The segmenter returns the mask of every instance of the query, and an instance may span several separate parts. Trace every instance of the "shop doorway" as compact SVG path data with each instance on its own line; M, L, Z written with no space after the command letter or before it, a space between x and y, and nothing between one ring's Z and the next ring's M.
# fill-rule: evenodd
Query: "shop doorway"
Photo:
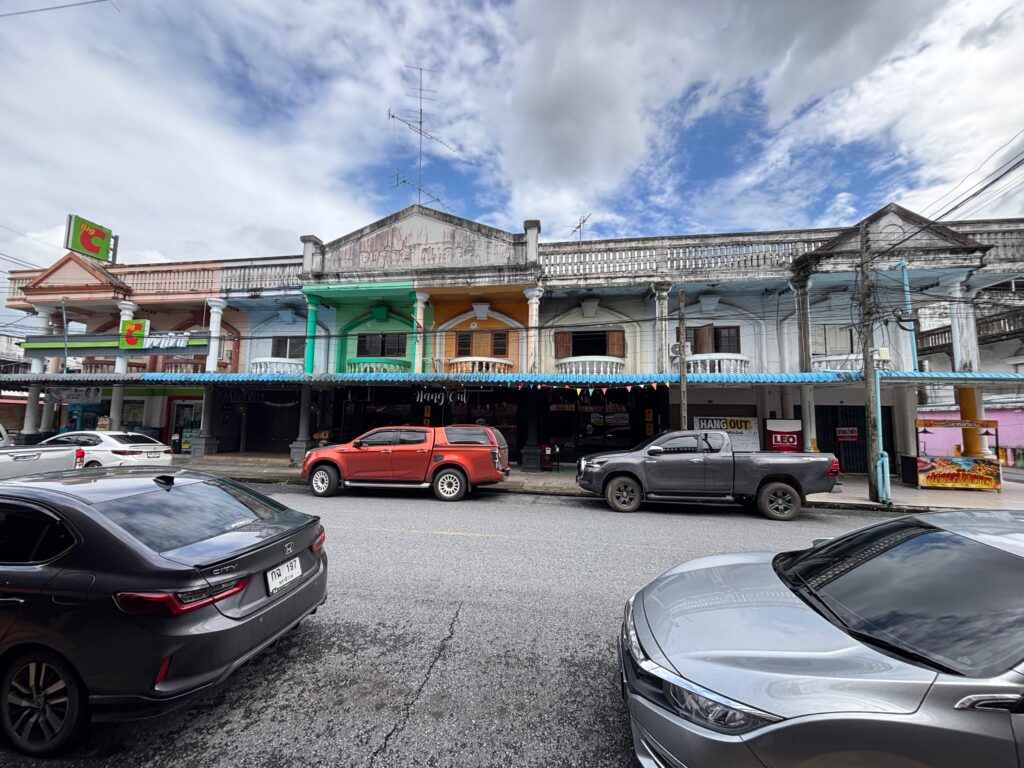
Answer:
M868 468L865 410L863 406L833 405L817 405L815 411L818 447L820 451L834 454L839 459L841 470L845 473L867 474ZM891 468L898 466L894 440L892 407L882 406L882 422L883 446L889 458ZM837 428L847 428L846 434L850 434L849 428L855 428L858 438L854 440L838 440Z
M165 442L177 451L184 453L190 453L192 440L198 436L201 426L202 400L194 398L190 399L176 399L172 398L169 403L170 412Z

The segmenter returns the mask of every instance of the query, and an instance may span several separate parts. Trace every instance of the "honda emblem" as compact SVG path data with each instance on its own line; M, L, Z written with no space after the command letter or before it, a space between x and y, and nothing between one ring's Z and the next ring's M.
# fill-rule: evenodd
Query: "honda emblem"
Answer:
M290 542L285 545L284 549L284 553L287 555L292 554L294 547L294 542Z

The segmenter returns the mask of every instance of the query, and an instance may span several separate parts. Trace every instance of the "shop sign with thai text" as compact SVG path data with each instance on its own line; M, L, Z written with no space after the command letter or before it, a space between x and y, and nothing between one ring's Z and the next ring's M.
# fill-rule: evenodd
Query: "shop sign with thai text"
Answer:
M734 451L747 452L761 451L758 421L755 417L713 416L710 417L694 417L693 422L695 430L711 430L724 431L729 434L732 445Z
M1001 467L997 458L939 457L920 456L917 461L918 481L919 487L926 488L968 489L983 490L1001 490Z

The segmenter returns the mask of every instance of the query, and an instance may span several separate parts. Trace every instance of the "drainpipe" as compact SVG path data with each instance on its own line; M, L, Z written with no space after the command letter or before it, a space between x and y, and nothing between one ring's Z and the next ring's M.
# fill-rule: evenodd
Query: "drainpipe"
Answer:
M319 296L307 295L307 318L306 341L304 364L304 369L305 373L310 374L314 373L315 365L315 349L317 329L317 318L318 308L322 301Z
M896 264L901 269L904 295L905 307L908 314L912 313L912 308L911 295L908 272L909 263L905 261L901 261ZM912 329L910 333L910 343L913 366L913 372L919 372L919 366L916 339L916 326L912 323Z
M875 402L876 412L876 422L878 426L878 436L879 458L875 467L879 500L887 506L892 506L890 469L888 457L883 446L882 409L880 395L880 372L876 369L874 373Z

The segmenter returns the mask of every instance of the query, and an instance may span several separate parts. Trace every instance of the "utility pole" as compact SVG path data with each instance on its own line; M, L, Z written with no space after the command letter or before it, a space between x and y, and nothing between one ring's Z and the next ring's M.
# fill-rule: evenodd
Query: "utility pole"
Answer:
M862 352L864 367L866 439L867 443L869 499L875 502L881 501L877 470L880 457L879 443L880 427L878 420L878 411L874 349L874 298L870 278L869 246L866 222L859 225L860 245L859 250L861 287L860 291L862 335Z
M688 429L688 410L686 369L687 363L685 309L685 290L680 288L678 295L679 308L678 325L678 345L680 405L680 417L679 429L684 430Z

